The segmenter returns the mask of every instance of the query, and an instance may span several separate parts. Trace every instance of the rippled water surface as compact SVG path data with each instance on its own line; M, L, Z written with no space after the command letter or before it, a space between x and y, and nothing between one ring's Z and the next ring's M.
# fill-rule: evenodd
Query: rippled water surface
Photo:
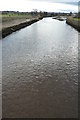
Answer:
M51 18L44 18L44 19L12 34L2 40L2 59L3 63L2 68L2 92L3 94L2 99L3 117L6 118L14 117L15 118L41 118L47 117L50 118L67 118L71 117L74 118L78 116L78 62L78 32L73 28L68 25L63 21L54 20Z

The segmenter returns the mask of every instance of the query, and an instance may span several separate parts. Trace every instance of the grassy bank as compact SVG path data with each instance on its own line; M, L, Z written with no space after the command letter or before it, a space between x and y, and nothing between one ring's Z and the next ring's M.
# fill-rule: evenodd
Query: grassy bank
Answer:
M0 24L2 24L2 29L1 27L0 30L1 32L2 30L2 38L3 38L12 33L13 32L14 32L20 29L32 24L33 23L38 21L43 18L40 17L40 15L33 15L26 13L28 14L7 14L1 15L0 13L0 19L2 16L2 23L1 22ZM1 35L0 37L1 39Z
M78 18L68 17L66 21L66 23L70 25L76 29L80 32L80 18Z
M13 32L14 32L20 29L30 25L40 20L41 19L43 18L35 18L33 19L28 20L30 21L23 22L19 24L12 26L2 29L2 38L3 38L12 33Z
M17 14L3 14L2 17L2 21L4 25L5 22L9 22L12 21L16 19L16 20L19 19L30 19L38 17L40 17L40 15L32 15L28 13L24 14L19 14L15 13ZM1 16L1 15L0 14L0 16Z

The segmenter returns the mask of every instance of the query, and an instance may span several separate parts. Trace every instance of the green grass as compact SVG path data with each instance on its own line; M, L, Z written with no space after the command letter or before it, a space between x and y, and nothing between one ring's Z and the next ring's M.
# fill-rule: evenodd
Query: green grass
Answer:
M3 13L2 18L7 17L15 17L13 18L20 17L31 17L31 15L29 14L4 14Z
M10 14L3 14L1 15L0 13L0 17L2 17L2 22L7 22L19 19L30 19L34 17L39 17L39 15L35 16L33 16L30 14L29 13L23 14L13 13L15 14L8 13Z
M73 20L80 21L80 18L73 18Z
M69 19L76 21L80 21L80 18L76 18L78 17L74 18L70 16Z
M13 13L10 13L6 14L2 14L3 17L7 17L14 16L12 17L20 16L24 16L31 15L29 13L23 14ZM0 13L0 15L1 15L1 14Z
M0 17L2 17L2 14L0 14Z

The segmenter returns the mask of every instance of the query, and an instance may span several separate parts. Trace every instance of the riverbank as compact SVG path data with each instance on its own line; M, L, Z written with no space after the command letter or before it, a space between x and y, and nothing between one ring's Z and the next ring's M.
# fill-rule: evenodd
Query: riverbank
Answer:
M66 16L55 16L57 17L53 17L53 19L58 19L56 20L62 21L66 20Z
M66 23L70 25L76 29L80 32L80 18L75 18L69 17L66 19Z
M2 23L1 22L0 24L2 24L2 28L0 26L0 33L2 32L2 34L0 34L0 39L1 39L1 36L3 38L12 33L18 30L20 30L20 29L30 25L42 19L43 17L38 16L33 18L31 17L33 16L29 16L28 18L20 16L21 17L12 17L15 19L13 19L10 17L6 17L6 19L2 18ZM80 31L80 19L77 18L67 17L67 20L65 16L65 18L63 17L53 17L53 19L56 19L62 21L66 20L66 23L70 25L79 31Z
M3 38L12 33L18 30L20 30L20 29L30 25L42 19L42 17L36 17L32 18L29 18L25 19L27 18L17 19L15 18L14 20L10 20L10 23L9 21L5 21L4 23L3 19L4 20L3 18L2 20L2 30L0 28L0 32L1 30L2 32L2 36L1 35L0 38L3 37L1 38Z

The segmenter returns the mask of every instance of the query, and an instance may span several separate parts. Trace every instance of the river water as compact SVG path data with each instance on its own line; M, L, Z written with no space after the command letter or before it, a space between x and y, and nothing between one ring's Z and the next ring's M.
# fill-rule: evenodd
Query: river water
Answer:
M44 18L44 19L37 22L6 37L2 40L2 116L5 118L77 118L78 116L78 33L75 29L68 25L67 25L65 21L60 21L50 18Z

